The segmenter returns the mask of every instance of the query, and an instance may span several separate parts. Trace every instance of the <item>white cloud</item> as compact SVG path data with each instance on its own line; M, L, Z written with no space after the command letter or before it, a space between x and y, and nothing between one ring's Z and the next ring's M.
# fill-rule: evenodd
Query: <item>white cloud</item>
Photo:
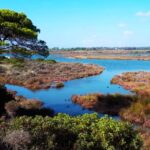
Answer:
M127 30L123 32L124 36L129 37L133 35L134 34L133 31L129 30Z
M142 17L150 17L150 11L145 12L139 11L141 12L137 12L136 15Z
M121 23L117 25L121 28L123 28L127 26L125 23Z

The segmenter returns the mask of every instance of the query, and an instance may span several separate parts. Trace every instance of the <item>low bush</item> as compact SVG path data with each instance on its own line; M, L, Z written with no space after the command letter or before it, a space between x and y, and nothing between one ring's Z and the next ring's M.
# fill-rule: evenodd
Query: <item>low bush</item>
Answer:
M143 96L142 100L140 97L134 104L133 102L131 106L127 108L122 110L120 114L122 118L131 122L132 122L136 123L141 124L149 128L150 128L150 122L149 124L150 120L150 98L146 98L148 97L144 98Z
M5 114L5 108L4 110L5 103L6 103L14 99L12 95L12 93L11 95L8 91L7 93L7 90L4 85L0 85L0 114L1 116L4 112Z
M2 56L1 58L0 56L0 62L3 63L10 64L14 66L15 67L24 67L25 61L23 58L7 58Z
M0 56L0 62L6 60L4 59L8 59L4 56Z
M76 95L72 96L72 101L75 103L79 104L83 107L89 109L93 109L93 110L98 112L103 113L114 115L119 114L120 111L124 108L129 107L135 100L136 102L137 97L135 96L129 95L113 94L101 95L103 94L93 93L95 94L80 95Z
M5 109L8 115L12 118L16 116L25 116L23 115L30 116L34 116L38 115L45 116L52 116L54 114L53 110L49 109L50 108L45 108L43 107L43 103L41 101L35 100L25 100L21 101L18 102L16 101L11 101L5 104Z
M140 134L141 137L144 142L143 145L142 150L149 150L150 146L150 137L149 139L150 135L150 132L148 131L146 130L148 129L140 128L142 127L138 128L137 130Z
M114 77L113 78L111 82L111 83L116 84L118 84L124 87L125 89L130 90L134 92L138 95L144 97L150 97L150 72L144 72L140 71L138 72L127 72L120 75L118 75Z
M43 102L42 102L38 100L32 99L34 100L24 100L19 102L19 106L24 108L27 109L39 109L43 106Z
M29 150L87 150L140 150L141 146L142 146L142 142L139 136L135 130L134 131L130 124L114 120L106 116L100 119L97 114L86 114L82 116L72 117L68 115L64 114L60 114L52 118L38 116L34 117L21 117L13 119L11 122L0 122L0 135L4 135L1 138L2 141L5 141L4 145L13 144L13 147L16 147L17 145L22 146L21 148L25 147ZM17 138L21 137L20 136L20 131L26 131L21 134L31 135L26 138L31 140L29 142L24 139L25 142L22 145L22 141L18 140L16 144L9 140L3 140L13 135ZM17 133L19 134L12 134Z
M44 62L52 64L57 63L56 60L47 60L40 58L36 59L36 61L40 62Z
M59 82L57 83L56 84L56 88L60 88L64 87L64 83L63 82Z
M43 107L43 102L34 99L32 100L27 100L26 98L17 96L14 96L13 92L8 92L4 85L0 85L0 118L2 115L6 116L10 116L8 117L14 118L16 116L24 116L22 115L30 116L34 116L38 115L45 116L52 116L54 115L54 111L52 109Z
M19 104L15 101L11 101L5 104L5 109L7 113L10 117L12 117L16 116L16 113L19 108Z
M34 52L30 50L25 49L27 48L14 47L11 51L12 56L16 58L31 58L31 56L36 52Z
M31 141L29 133L27 131L19 130L14 131L16 130L9 132L8 132L3 140L3 143L5 143L5 147L6 145L7 149L11 149L15 150L24 149L26 150L27 149L27 145L30 144Z

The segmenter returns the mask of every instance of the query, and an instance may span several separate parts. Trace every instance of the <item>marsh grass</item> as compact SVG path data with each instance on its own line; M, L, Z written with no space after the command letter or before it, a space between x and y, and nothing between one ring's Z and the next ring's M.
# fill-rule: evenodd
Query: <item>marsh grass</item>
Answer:
M79 95L73 95L72 97L72 101L75 103L79 104L83 107L88 109L92 109L96 111L101 113L105 113L113 115L115 115L119 114L122 109L125 108L129 107L132 103L136 101L136 96L129 95L113 94L101 95L103 94L94 93L96 94Z
M19 68L24 67L25 63L25 60L22 58L7 58L3 56L0 56L0 64L9 64L13 66L14 67L18 67Z
M48 63L51 64L53 64L58 63L54 60L48 60L40 58L36 59L35 61Z

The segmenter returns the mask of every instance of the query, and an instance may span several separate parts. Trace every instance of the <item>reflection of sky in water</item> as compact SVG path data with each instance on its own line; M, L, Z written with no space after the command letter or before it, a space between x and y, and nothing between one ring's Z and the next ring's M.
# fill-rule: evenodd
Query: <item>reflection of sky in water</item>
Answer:
M85 113L89 113L92 111L84 110L80 107L80 106L72 104L71 100L70 99L72 95L76 94L80 94L97 93L95 92L104 93L119 93L126 94L130 93L130 92L117 85L114 85L110 84L112 77L123 72L132 71L150 71L150 61L127 60L103 60L87 59L83 60L77 59L72 59L60 57L59 55L50 55L48 59L54 59L58 61L65 62L74 62L89 63L103 66L105 69L103 73L99 75L81 79L74 80L66 82L65 83L65 87L61 89L55 89L41 90L34 92L22 87L7 85L8 88L12 90L16 90L20 96L21 95L22 95L28 98L35 98L40 100L44 102L46 106L50 107L56 111L56 112L60 112L67 113L73 115L81 114Z

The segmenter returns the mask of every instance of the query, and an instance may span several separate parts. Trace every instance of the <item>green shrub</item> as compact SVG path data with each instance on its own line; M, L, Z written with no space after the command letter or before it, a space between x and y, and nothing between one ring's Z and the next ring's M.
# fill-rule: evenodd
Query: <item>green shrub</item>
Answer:
M51 64L56 63L57 63L56 60L45 60L45 62L49 63L53 63Z
M100 119L97 114L86 114L82 116L72 117L68 115L64 114L59 114L53 118L47 117L43 117L39 116L33 117L25 117L27 116L19 117L14 119L9 123L0 122L0 129L1 127L0 133L4 138L8 137L7 133L11 133L22 130L27 132L30 136L31 142L25 142L29 144L22 147L27 147L27 149L32 150L38 149L49 150L140 150L142 143L136 131L135 132L130 124L114 120L106 116ZM16 144L20 145L19 143ZM7 141L6 142L7 145Z
M15 67L24 67L25 61L23 58L11 58L9 59L5 57L1 57L0 61L5 63L13 65Z
M0 42L0 46L8 46L9 44L7 42L1 41Z
M11 54L16 58L31 58L31 56L35 53L33 51L25 49L25 48L14 47L11 51Z
M44 62L52 64L56 63L56 61L54 60L47 60L40 58L36 59L36 61L40 62Z
M63 82L59 82L57 83L56 84L56 88L60 88L64 87L64 83Z

